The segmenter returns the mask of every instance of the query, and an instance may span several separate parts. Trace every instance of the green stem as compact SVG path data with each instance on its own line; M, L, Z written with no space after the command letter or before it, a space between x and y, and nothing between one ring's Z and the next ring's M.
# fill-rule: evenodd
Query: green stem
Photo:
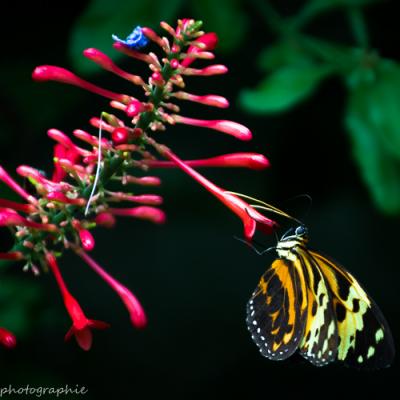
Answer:
M335 43L309 36L300 34L296 36L296 40L309 52L326 63L330 64L338 70L341 71L347 71L352 68L357 59L355 57L354 48Z
M347 11L348 20L350 25L356 42L359 47L366 49L369 47L369 41L367 28L364 16L362 10L358 7L350 7Z
M251 0L256 9L258 10L265 20L268 26L277 34L282 34L286 33L285 23L284 22L279 14L271 4L268 0Z

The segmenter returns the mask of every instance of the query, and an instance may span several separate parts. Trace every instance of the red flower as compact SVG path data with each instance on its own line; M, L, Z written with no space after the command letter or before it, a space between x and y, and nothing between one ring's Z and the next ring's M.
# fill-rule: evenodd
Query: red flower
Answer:
M67 288L59 270L56 260L53 254L47 252L46 257L47 263L53 273L58 284L64 301L65 306L73 322L73 324L65 336L65 340L70 339L74 335L79 346L84 350L90 350L92 343L92 335L91 328L101 329L105 329L109 327L109 324L101 321L91 320L86 317L78 302L70 293Z
M121 216L127 216L142 219L148 220L155 223L159 224L163 224L166 220L166 216L164 212L157 208L149 206L140 206L132 208L109 208L108 210L112 215Z
M110 325L102 321L92 320L88 319L83 312L79 304L73 296L68 293L70 292L65 292L63 296L64 298L64 303L69 314L73 322L72 328L70 328L65 336L65 340L69 340L74 334L76 340L78 344L82 349L86 351L90 350L92 343L92 334L91 329L106 329Z
M204 51L210 51L214 50L217 45L218 41L218 36L213 32L209 32L199 37L195 42L200 46L190 45L187 52L188 55L198 53ZM182 66L187 67L196 59L192 57L186 57L181 63Z
M32 78L36 81L55 81L76 86L110 99L119 101L125 103L130 101L130 97L126 95L115 93L97 86L80 78L73 73L63 68L56 66L47 65L43 65L35 68L32 74Z
M0 252L0 260L14 260L12 261L22 260L24 257L23 253L17 251L15 252L9 252L3 253L5 252Z
M233 121L225 120L208 120L196 119L174 114L173 118L175 122L199 127L203 127L216 130L230 135L236 138L244 141L248 141L252 139L252 133L248 128L241 124L237 123Z
M264 216L256 210L249 204L236 195L221 188L211 182L188 165L167 148L164 147L159 149L164 155L166 157L172 161L180 168L204 187L241 218L244 226L244 235L247 240L251 240L255 233L257 227L264 231L266 233L271 233L276 226L275 222Z
M61 159L65 159L69 161L74 165L80 158L79 153L73 148L69 148L69 149L58 143L54 147L54 170L52 178L52 182L59 182L63 180L67 174L67 173L61 166L58 161Z
M185 164L192 167L240 167L258 170L262 170L270 166L268 159L264 155L256 153L231 153L205 159L191 160L184 160ZM164 168L177 167L177 164L172 161L149 160L145 162L149 167L156 168Z
M30 195L13 179L11 177L4 169L4 168L0 166L0 181L2 181L14 191L24 199L30 203L37 205L38 202L37 199Z
M31 221L21 216L15 211L11 209L7 208L0 208L0 226L24 226L35 229L45 231L53 232L57 231L56 225L52 224L45 224Z
M130 315L130 318L133 325L138 328L144 328L147 323L147 318L143 308L139 301L133 293L126 287L119 282L114 278L107 272L86 253L84 251L76 249L76 253L110 286L119 296L125 305Z
M10 349L15 347L17 343L15 335L11 332L4 328L0 327L0 343L4 346Z

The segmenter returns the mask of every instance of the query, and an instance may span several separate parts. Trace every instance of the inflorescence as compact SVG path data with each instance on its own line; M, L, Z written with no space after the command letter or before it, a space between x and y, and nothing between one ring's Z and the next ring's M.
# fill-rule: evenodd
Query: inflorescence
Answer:
M151 72L148 80L121 69L105 54L94 48L84 50L83 55L104 69L128 81L143 90L144 94L142 101L128 94L116 93L92 84L61 67L46 65L37 67L32 74L35 81L55 81L77 86L109 99L115 113L103 112L89 121L96 134L80 129L73 130L74 140L58 129L51 129L46 133L54 142L54 171L50 179L42 171L25 165L17 167L17 173L31 182L34 193L28 192L0 165L0 180L18 194L22 202L0 199L0 226L9 228L15 241L10 251L0 253L0 259L23 261L23 269L37 275L42 271L50 271L58 284L66 309L72 320L72 326L66 335L66 339L74 335L80 347L89 350L92 342L92 328L103 329L109 326L105 322L88 319L76 299L70 293L60 271L57 260L67 250L71 250L90 266L118 294L128 311L133 325L138 328L144 327L147 321L145 312L134 294L102 268L89 254L96 244L91 230L98 226L113 228L118 216L145 219L160 225L167 219L161 207L163 199L160 195L140 192L160 185L160 178L147 173L155 168L178 167L204 187L242 219L244 226L244 237L250 241L258 227L270 233L276 223L260 213L238 195L220 188L196 171L192 167L242 167L260 170L269 166L269 162L263 155L255 153L233 153L197 160L182 161L170 148L156 141L154 133L165 130L169 125L180 124L209 128L246 141L252 138L250 130L241 124L225 120L202 120L180 115L180 109L174 100L184 100L220 108L229 107L227 99L218 95L196 95L184 91L186 76L203 77L224 74L228 71L227 66L216 64L197 69L192 66L198 59L211 60L215 58L213 51L217 44L217 34L201 32L202 21L182 18L175 29L163 21L160 26L170 37L162 37L148 27L137 27L124 41L113 35L115 49L148 65ZM9 348L16 346L15 336L5 328L0 328L0 343ZM161 55L143 51L150 41L159 47Z

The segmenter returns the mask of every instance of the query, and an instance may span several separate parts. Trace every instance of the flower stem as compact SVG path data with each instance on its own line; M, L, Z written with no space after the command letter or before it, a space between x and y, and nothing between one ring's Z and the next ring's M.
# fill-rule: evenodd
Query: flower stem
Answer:
M282 34L286 32L285 25L281 17L275 9L270 3L269 1L261 0L252 0L252 2L255 7L260 13L265 20L267 24L274 32L278 34Z
M356 42L359 47L366 49L369 47L369 41L367 28L365 19L362 11L360 7L349 7L347 11L347 16Z

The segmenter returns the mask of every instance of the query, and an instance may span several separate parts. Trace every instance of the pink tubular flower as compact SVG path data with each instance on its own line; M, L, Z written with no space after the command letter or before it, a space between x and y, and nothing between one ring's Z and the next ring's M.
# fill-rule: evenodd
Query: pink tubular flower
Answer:
M136 99L131 100L126 107L125 113L126 111L127 116L132 118L138 115L143 109L142 103Z
M17 343L15 335L11 332L4 328L0 327L0 343L5 347L11 349L15 347Z
M232 121L222 120L203 120L191 118L186 117L178 115L173 115L174 120L175 122L194 126L203 127L223 132L244 141L248 141L252 139L252 134L250 130L246 127L238 123Z
M271 233L276 225L275 222L267 218L261 214L250 205L237 196L224 190L211 182L189 166L168 149L164 148L163 151L164 156L176 164L181 169L194 179L220 200L225 205L241 218L244 226L244 235L246 239L250 241L254 235L257 227L258 226L267 233Z
M123 70L116 65L114 63L107 55L103 53L99 50L94 48L89 48L84 50L83 55L100 66L104 69L113 73L116 75L133 83L136 85L143 85L144 83L143 79L140 76L131 74Z
M53 191L46 194L46 198L51 201L55 201L60 203L76 205L80 206L84 206L85 205L87 201L85 199L81 198L69 198L65 195L62 193Z
M201 69L189 68L185 68L182 72L181 70L181 74L189 76L208 76L224 74L228 72L228 68L226 66L218 64L219 65L212 65Z
M16 211L21 211L25 213L33 213L36 209L33 205L29 204L24 204L16 203L16 202L4 199L0 199L0 207L9 208L10 208Z
M264 155L257 153L232 153L205 159L193 160L184 160L185 164L192 167L240 167L258 170L262 170L270 166L268 159ZM149 160L145 162L149 167L156 168L166 168L177 167L177 164L172 161Z
M80 78L71 72L63 68L55 66L46 65L36 67L33 72L32 76L35 81L55 81L79 87L99 95L107 98L125 103L129 102L130 97L126 95L115 93L111 91L101 88L95 85Z
M103 212L98 214L97 215L95 218L95 223L98 225L103 226L107 228L112 228L114 227L116 223L116 219L115 218L111 213L107 212Z
M142 177L128 176L130 175L123 177L123 183L128 184L126 183L130 183L139 185L144 186L157 186L161 185L161 179L157 177L153 176L146 176Z
M29 179L36 187L38 191L42 193L45 192L57 191L62 190L63 187L69 185L66 183L62 184L61 182L57 182L46 179L40 171L36 169L29 166L24 165L20 165L17 169L17 173L22 176Z
M116 50L138 60L151 64L153 63L153 58L147 54L141 52L127 47L123 44L119 42L114 42L113 46Z
M93 146L97 147L98 145L98 138L92 135L91 135L85 131L80 129L77 129L73 131L73 135L79 139ZM101 144L102 148L107 150L111 148L111 146L109 143L106 139L102 139Z
M0 181L2 181L8 186L15 192L28 202L33 204L37 206L38 202L36 198L28 194L18 183L13 180L9 174L5 171L3 167L0 166Z
M95 241L92 234L91 235L90 231L82 227L81 223L77 219L73 219L71 223L78 233L83 249L87 251L92 251L95 246Z
M127 143L129 136L129 131L124 127L118 127L113 130L111 134L112 141L117 145Z
M85 252L81 250L76 250L77 254L114 290L119 296L125 305L130 315L130 318L133 325L138 328L144 328L147 323L147 318L143 308L138 300L131 291L119 282L109 274L97 263Z
M46 224L34 222L22 217L15 211L11 209L4 208L0 208L0 226L24 226L35 229L44 231L55 232L57 231L57 227L52 224Z
M166 47L165 46L165 43L162 38L155 33L151 28L147 27L142 27L141 30L144 35L149 39L158 45L162 48Z
M90 151L85 150L81 148L74 144L70 138L62 132L60 130L52 128L47 131L48 136L57 142L65 148L65 152L61 158L65 158L70 159L70 161L76 162L80 156L84 157L90 155ZM56 154L53 155L57 156Z
M15 251L17 252L9 252L3 253L5 252L0 252L0 259L5 260L15 260L13 261L21 260L25 257L23 255L21 252Z
M52 253L46 253L46 259L47 263L51 270L59 286L64 302L66 308L73 322L72 326L65 336L65 340L69 340L74 335L78 344L83 350L87 351L91 348L92 342L92 335L91 328L101 329L105 329L109 327L109 324L99 321L87 319L76 299L71 295L67 288L59 270L55 257Z
M108 211L112 214L116 216L127 216L142 219L148 220L157 224L162 224L166 221L166 216L164 212L157 208L149 206L139 206L139 207L119 209L121 208L109 208Z
M196 53L206 50L213 51L217 45L218 41L218 36L213 32L209 32L199 37L196 41L195 45L191 45L188 49L187 54ZM187 67L196 59L190 57L186 57L181 63L182 66Z
M67 172L63 169L59 163L59 159L66 159L70 161L74 164L80 159L80 154L76 150L76 149L72 147L68 148L63 145L59 143L54 146L54 170L52 178L52 182L59 182L63 180L67 176Z
M172 93L173 98L174 97L182 100L186 100L203 104L220 108L225 108L229 107L229 103L227 99L221 96L215 95L203 95L201 96L188 93L182 91Z
M123 192L111 192L110 195L110 200L117 201L127 201L134 202L142 204L151 205L161 205L163 201L162 197L158 195L148 194L134 195L130 195Z
M82 244L82 248L87 251L92 251L95 246L95 241L92 234L86 229L80 229L78 232Z

